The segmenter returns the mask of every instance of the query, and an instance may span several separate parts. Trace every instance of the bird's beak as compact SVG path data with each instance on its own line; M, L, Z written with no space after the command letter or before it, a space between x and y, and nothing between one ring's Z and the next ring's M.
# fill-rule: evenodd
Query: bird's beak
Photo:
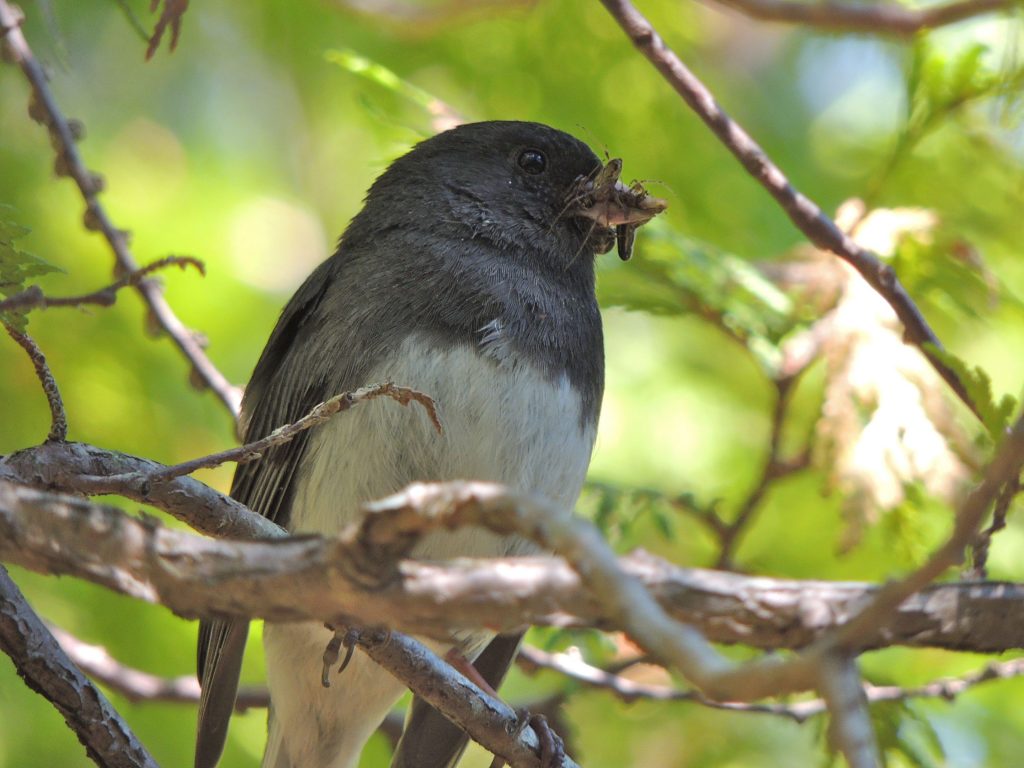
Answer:
M615 157L589 177L579 177L573 189L574 215L592 220L597 226L602 228L606 245L600 252L609 251L613 240L618 243L618 255L624 260L630 259L635 229L649 221L668 207L666 201L648 194L641 183L635 182L627 187L619 178L622 166L622 160Z

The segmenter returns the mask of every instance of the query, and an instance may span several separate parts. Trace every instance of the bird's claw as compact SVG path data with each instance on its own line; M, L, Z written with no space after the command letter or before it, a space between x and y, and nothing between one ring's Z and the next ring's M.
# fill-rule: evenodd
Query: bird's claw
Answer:
M321 683L324 688L330 688L330 671L339 660L341 647L345 649L345 655L338 667L338 674L342 673L347 667L350 662L362 631L357 628L337 627L325 625L334 632L324 651Z
M517 733L521 733L526 727L532 727L537 737L540 749L540 763L543 768L560 768L565 762L565 748L563 740L551 727L544 716L539 714L532 714L524 710L517 712L518 718Z

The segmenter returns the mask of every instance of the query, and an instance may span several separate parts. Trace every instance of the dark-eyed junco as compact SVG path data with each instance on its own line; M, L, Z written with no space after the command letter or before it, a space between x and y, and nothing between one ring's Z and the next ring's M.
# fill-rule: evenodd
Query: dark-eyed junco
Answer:
M571 511L584 481L596 433L604 376L602 326L594 291L594 256L618 243L621 257L628 258L634 229L665 208L663 203L619 182L619 160L604 166L587 146L571 136L541 124L509 121L466 124L424 141L394 163L371 187L364 206L345 232L334 255L316 269L287 305L254 371L243 402L244 434L250 441L298 418L333 395L387 379L425 392L438 402L445 430L439 436L424 412L371 401L237 468L232 496L292 531L335 533L358 517L361 503L391 494L414 481L469 479L497 481L523 492L543 495ZM359 652L330 689L321 685L322 658L331 633L319 624L267 624L264 635L271 708L264 768L349 768L404 688ZM196 768L210 768L219 760L236 691L247 626L244 622L203 622L197 663L203 690L196 750ZM392 765L421 768L455 765L466 738L422 702L415 701ZM528 551L525 542L474 529L432 534L417 545L415 556L437 560L460 556L502 556ZM519 639L480 633L454 638L454 643L496 686L512 659Z

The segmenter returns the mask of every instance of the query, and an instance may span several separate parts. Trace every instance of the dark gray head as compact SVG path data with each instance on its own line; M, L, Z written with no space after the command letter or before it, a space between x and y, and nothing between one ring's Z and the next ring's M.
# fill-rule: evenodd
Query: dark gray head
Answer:
M425 140L391 166L370 188L364 208L343 237L343 247L379 233L384 229L414 226L436 233L440 237L474 241L499 249L515 259L529 259L533 268L564 270L579 262L582 269L591 270L594 251L602 247L593 221L577 216L571 196L579 177L592 177L601 167L601 162L585 144L568 134L534 122L498 121L463 125Z
M628 233L661 210L663 203L624 186L618 179L621 160L604 166L586 145L566 133L532 122L497 121L463 125L430 138L396 161L373 183L363 208L341 238L337 251L308 278L286 307L247 388L245 410L254 414L248 436L259 435L303 413L292 407L299 388L309 406L336 393L368 384L367 373L412 333L426 334L438 345L469 345L501 365L526 361L555 380L565 376L582 397L581 422L595 422L603 385L603 347L600 315L594 293L594 255L615 243L616 228ZM259 400L274 404L260 418Z

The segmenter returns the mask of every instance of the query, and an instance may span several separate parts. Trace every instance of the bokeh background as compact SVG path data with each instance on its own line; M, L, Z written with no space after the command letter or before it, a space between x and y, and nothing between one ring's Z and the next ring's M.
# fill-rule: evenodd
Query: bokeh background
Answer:
M644 261L646 244L685 241L751 263L781 258L804 241L785 216L638 54L599 4L580 0L528 3L298 2L203 0L185 14L179 50L143 63L145 43L131 19L152 26L145 0L26 1L25 34L49 68L57 101L87 128L81 147L89 166L107 179L103 201L118 225L131 230L134 254L143 263L172 253L197 256L208 273L163 272L168 298L183 320L208 338L210 356L232 381L244 384L284 302L315 264L325 258L375 176L436 125L428 105L438 98L465 119L535 119L577 134L601 153L625 158L625 174L671 202L663 221L638 236L636 262ZM800 188L828 211L858 195L876 206L920 206L937 211L946 236L968 244L992 290L983 295L910 262L911 288L943 340L957 355L990 373L995 393L1019 395L1024 376L1022 168L1020 21L991 15L902 42L874 35L829 34L750 20L709 3L649 0L641 10ZM616 284L633 266L608 257L598 266L607 334L608 386L591 479L720 502L724 513L750 490L765 454L774 391L752 355L692 312L645 312L643 299L616 307ZM67 405L71 438L171 463L233 445L232 423L214 396L191 389L185 364L167 340L147 337L141 301L126 291L112 309L55 309L33 315L28 328L48 355ZM801 725L774 716L713 711L694 704L632 703L570 686L565 710L572 742L586 766L798 766L831 764L821 719ZM810 467L774 487L736 553L738 567L763 575L877 581L903 572L948 530L949 507L922 502L875 514L850 546L841 493L825 493L827 472ZM70 181L54 178L48 136L27 114L28 87L15 67L0 68L0 202L12 206L3 216L32 229L20 246L65 270L40 282L54 296L90 291L110 282L112 260L103 241L82 229L82 202ZM976 688L953 701L913 701L874 709L890 766L970 766L1017 765L1024 742L1024 682L1013 680ZM131 665L168 677L193 671L196 624L82 583L12 572L42 616ZM83 751L51 706L24 686L9 663L0 662L0 766L87 766ZM617 548L647 547L683 565L708 565L716 557L712 539L686 515L631 511L603 520ZM46 403L22 350L0 338L0 454L40 442L48 430ZM112 693L112 700L163 766L190 765L195 709L187 705L131 703ZM912 685L979 667L986 659L931 650L893 649L864 656L862 669L873 682ZM800 382L785 440L798 451L819 414L826 375L818 364ZM255 766L263 748L264 712L236 716L223 766ZM990 574L1007 580L1024 578L1024 529L1013 519L992 547ZM506 689L515 703L537 700L567 685L553 673L527 678L516 671ZM586 633L535 635L544 647L579 646L599 660L617 652L615 642ZM387 765L388 743L375 736L361 765ZM251 642L245 677L261 680L259 642ZM232 470L224 468L199 477L226 490ZM487 766L488 757L474 752L467 764Z

